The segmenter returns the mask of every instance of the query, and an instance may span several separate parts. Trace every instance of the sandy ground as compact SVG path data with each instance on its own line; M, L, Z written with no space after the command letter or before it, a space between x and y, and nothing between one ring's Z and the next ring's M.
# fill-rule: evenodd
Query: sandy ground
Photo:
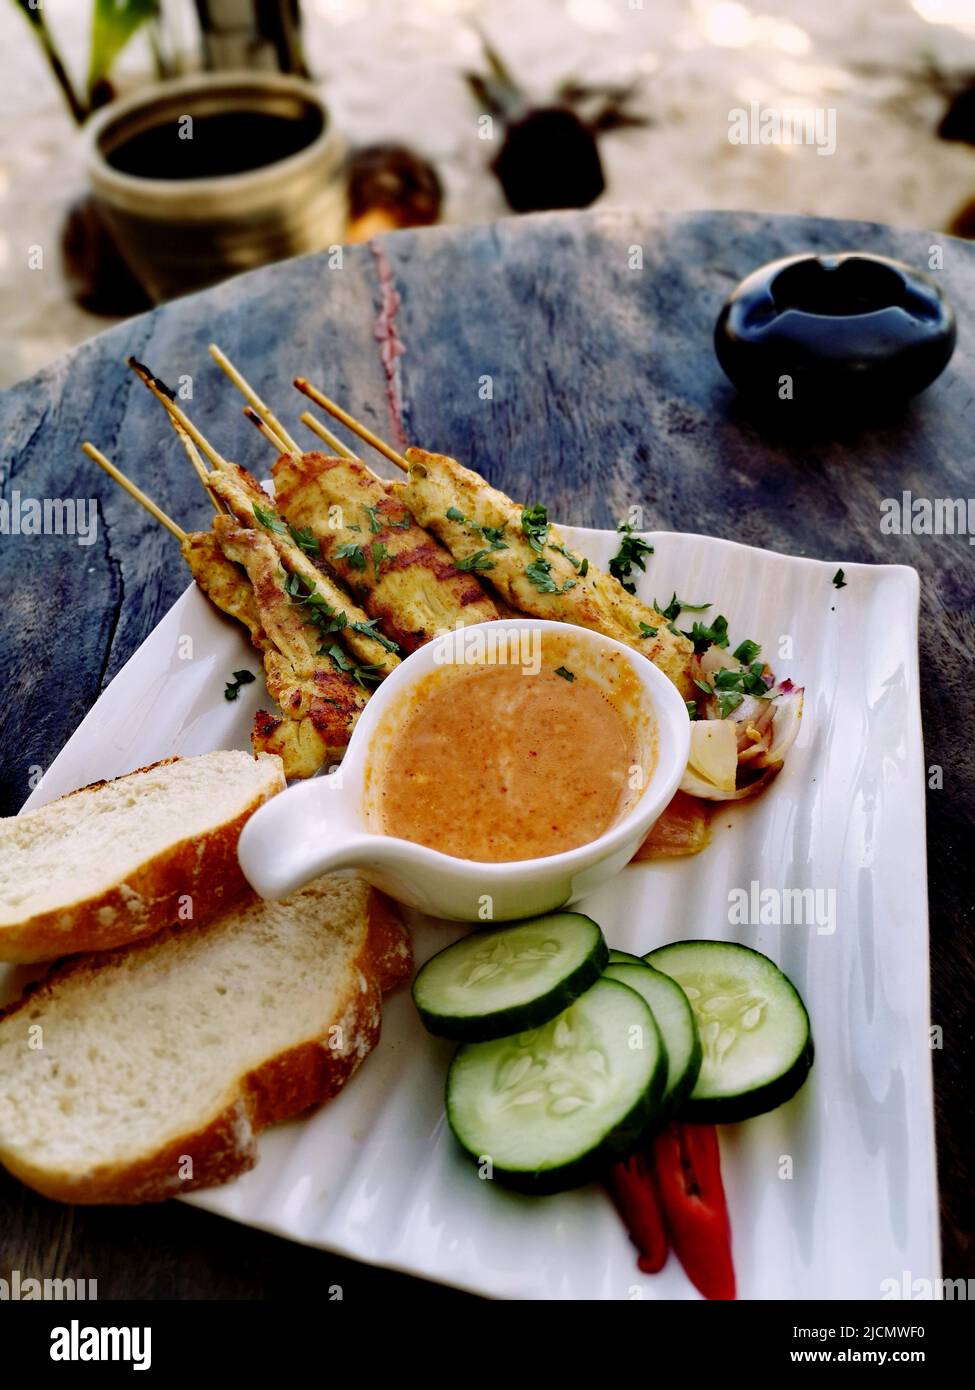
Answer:
M602 141L609 204L669 209L740 208L858 218L940 230L975 193L975 149L938 140L933 133L946 102L927 75L932 64L951 81L975 73L975 0L767 0L754 8L731 0L412 0L304 0L307 54L337 121L353 145L388 138L407 142L436 162L447 188L446 217L453 222L490 220L508 210L487 165L496 148L477 137L477 106L463 81L464 69L481 66L472 20L479 23L532 97L544 102L564 78L639 83L634 108L648 117L647 127L614 132ZM0 6L0 82L5 117L0 138L0 386L24 377L107 324L71 303L59 263L59 232L65 205L85 185L79 140L21 16L8 1ZM824 149L835 121L835 151L821 154L815 144L733 144L729 139L731 113L754 103L764 112L801 108L819 112ZM84 69L89 0L45 0L45 12L74 71ZM190 0L169 0L189 50L196 44ZM125 82L137 82L148 61L138 40L121 64Z

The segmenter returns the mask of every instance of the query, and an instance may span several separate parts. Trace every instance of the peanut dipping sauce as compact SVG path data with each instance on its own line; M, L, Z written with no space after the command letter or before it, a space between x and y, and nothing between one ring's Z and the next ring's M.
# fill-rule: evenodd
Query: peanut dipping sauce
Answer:
M655 738L647 739L627 707L634 705L639 684L626 661L604 653L598 679L590 679L583 663L593 664L592 653L547 639L538 671L516 664L462 664L443 667L420 680L389 713L389 732L378 734L366 790L367 816L376 830L465 859L483 862L508 862L555 855L597 839L636 803L655 757ZM558 667L572 672L572 680L556 673Z

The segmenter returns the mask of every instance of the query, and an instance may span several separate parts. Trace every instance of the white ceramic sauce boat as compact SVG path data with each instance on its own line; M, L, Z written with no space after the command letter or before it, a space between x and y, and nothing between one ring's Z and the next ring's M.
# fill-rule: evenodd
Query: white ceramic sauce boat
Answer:
M678 788L689 754L690 724L684 700L668 678L642 655L601 634L560 623L528 619L506 619L444 634L413 653L375 690L361 714L340 767L282 792L259 809L246 824L239 842L240 865L251 884L264 898L281 898L325 872L352 871L392 897L433 916L461 921L510 920L541 914L578 901L621 870L631 858ZM509 633L505 641L525 641L509 635L522 630L571 639L590 674L616 652L635 674L640 719L656 731L656 754L641 791L611 828L587 844L546 857L494 863L460 859L371 828L367 814L366 782L374 740L382 732L387 712L402 704L412 685L441 667L463 659L461 644L478 631L488 640L491 628ZM459 815L477 814L475 809L463 807Z

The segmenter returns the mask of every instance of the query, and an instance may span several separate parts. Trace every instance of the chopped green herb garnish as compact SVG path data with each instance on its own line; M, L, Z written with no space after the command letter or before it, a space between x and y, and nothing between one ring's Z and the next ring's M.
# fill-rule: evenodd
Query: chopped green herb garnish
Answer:
M560 587L551 575L551 563L543 559L539 559L526 566L525 574L538 592L559 594L563 593L575 586L576 581L572 579L568 580Z
M252 507L254 516L261 526L273 533L282 535L287 533L287 526L285 522L272 507L265 508L256 504Z
M373 542L371 549L375 576L378 580L380 567L383 560L387 558L389 553L385 545L379 542Z
M561 666L555 669L553 673L571 683L574 682L575 676L573 672L569 670L565 666Z
M671 600L666 607L662 607L655 599L653 606L666 619L671 623L675 623L684 611L693 612L701 612L712 606L710 602L702 604L692 604L679 598L674 591ZM690 633L678 634L690 636ZM724 621L718 618L718 622Z
M399 651L399 645L377 630L378 618L371 619L353 622L349 625L355 631L372 638L388 651L395 653Z
M227 701L236 701L242 686L254 682L255 676L251 671L244 669L233 672L233 679L225 684L224 696Z
M309 587L297 573L292 573L286 580L284 588L294 604L307 608L307 622L316 628L321 635L331 635L345 627L347 623L347 616L344 611L338 612L327 602L314 585Z
M492 550L499 550L509 548L508 543L502 539L506 528L504 524L500 526L484 526L477 523L455 507L450 507L445 514L448 519L464 524L471 532L479 535L488 542Z
M375 664L357 666L349 660L337 644L332 644L327 647L321 649L318 654L329 656L336 668L342 673L350 673L357 684L364 688L367 681L376 682L381 678L379 674L382 670L381 666Z
M379 520L378 513L376 508L368 505L364 505L364 510L367 516L370 530L374 535L382 529L383 523Z
M481 534L484 539L488 541L492 549L496 550L509 548L508 543L502 539L505 529L505 524L498 527L486 526L476 526L473 528Z
M577 557L563 544L551 544L550 548L563 555L583 578L588 571L588 560Z
M653 638L657 636L659 629L660 628L651 626L642 621L639 623L640 631L640 635L645 638Z
M746 639L735 650L733 654L735 659L739 661L744 665L752 663L761 650L761 645Z
M691 630L682 634L692 641L696 653L701 654L713 645L726 649L729 644L727 628L727 619L722 615L717 615L710 625L695 621Z
M686 700L685 703L690 720L694 720L698 718L698 712L697 701L693 700Z
M669 632L676 637L680 637L685 635L679 630L673 622L668 622L666 625Z
M720 691L717 696L718 705L721 719L726 718L743 703L744 695L738 691Z
M338 670L344 672L349 672L352 668L353 664L346 656L340 647L336 644L331 644L327 647L322 649L318 654L329 656Z
M459 571L472 572L489 570L495 567L495 562L489 559L490 551L485 547L460 560L455 560L454 565Z
M722 668L714 676L714 694L717 700L721 718L727 718L731 712L742 704L746 695L754 698L770 700L778 697L771 694L762 674L763 670L763 662L755 661L750 666L737 670ZM704 688L700 681L694 682Z
M707 695L712 695L714 692L713 687L705 681L697 678L694 679L694 684Z
M354 569L361 570L366 570L366 558L360 546L355 543L344 543L336 548L334 553L336 558L345 558Z
M846 587L846 583L843 569L839 568L833 577L832 582L834 586L838 589Z
M367 683L377 683L382 679L384 668L379 664L365 664L354 667L353 678L364 690Z
M582 563L579 572L580 578L585 578L589 570L589 561L588 557L583 557Z
M609 562L609 572L627 592L634 594L637 590L630 578L634 564L642 571L646 572L646 556L653 554L653 546L634 533L629 523L619 522L616 529L621 536L619 551Z
M320 547L319 543L310 527L303 528L295 527L289 523L287 529L292 539L304 553L313 556L320 556Z
M362 527L358 524L349 523L346 527L347 530L356 532L361 534Z
M522 530L531 548L540 554L547 540L550 526L547 516L547 510L543 504L537 504L523 509L521 517Z

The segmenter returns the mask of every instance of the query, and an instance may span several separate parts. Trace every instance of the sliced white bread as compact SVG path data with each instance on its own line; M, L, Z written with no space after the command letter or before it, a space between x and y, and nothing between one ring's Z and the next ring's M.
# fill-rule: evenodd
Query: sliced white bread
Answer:
M35 962L83 951L106 949L147 936L176 921L203 922L249 891L237 860L237 843L244 823L259 806L286 786L280 758L224 750L190 758L172 758L107 782L95 783L36 810L0 820L0 961Z
M273 903L253 899L201 927L172 928L145 942L63 962L0 1018L0 1162L29 1186L50 1197L75 1203L131 1203L156 1201L225 1181L254 1165L256 1133L333 1097L376 1043L380 1033L381 993L409 976L412 962L409 934L390 902L358 879L323 876L287 900Z

